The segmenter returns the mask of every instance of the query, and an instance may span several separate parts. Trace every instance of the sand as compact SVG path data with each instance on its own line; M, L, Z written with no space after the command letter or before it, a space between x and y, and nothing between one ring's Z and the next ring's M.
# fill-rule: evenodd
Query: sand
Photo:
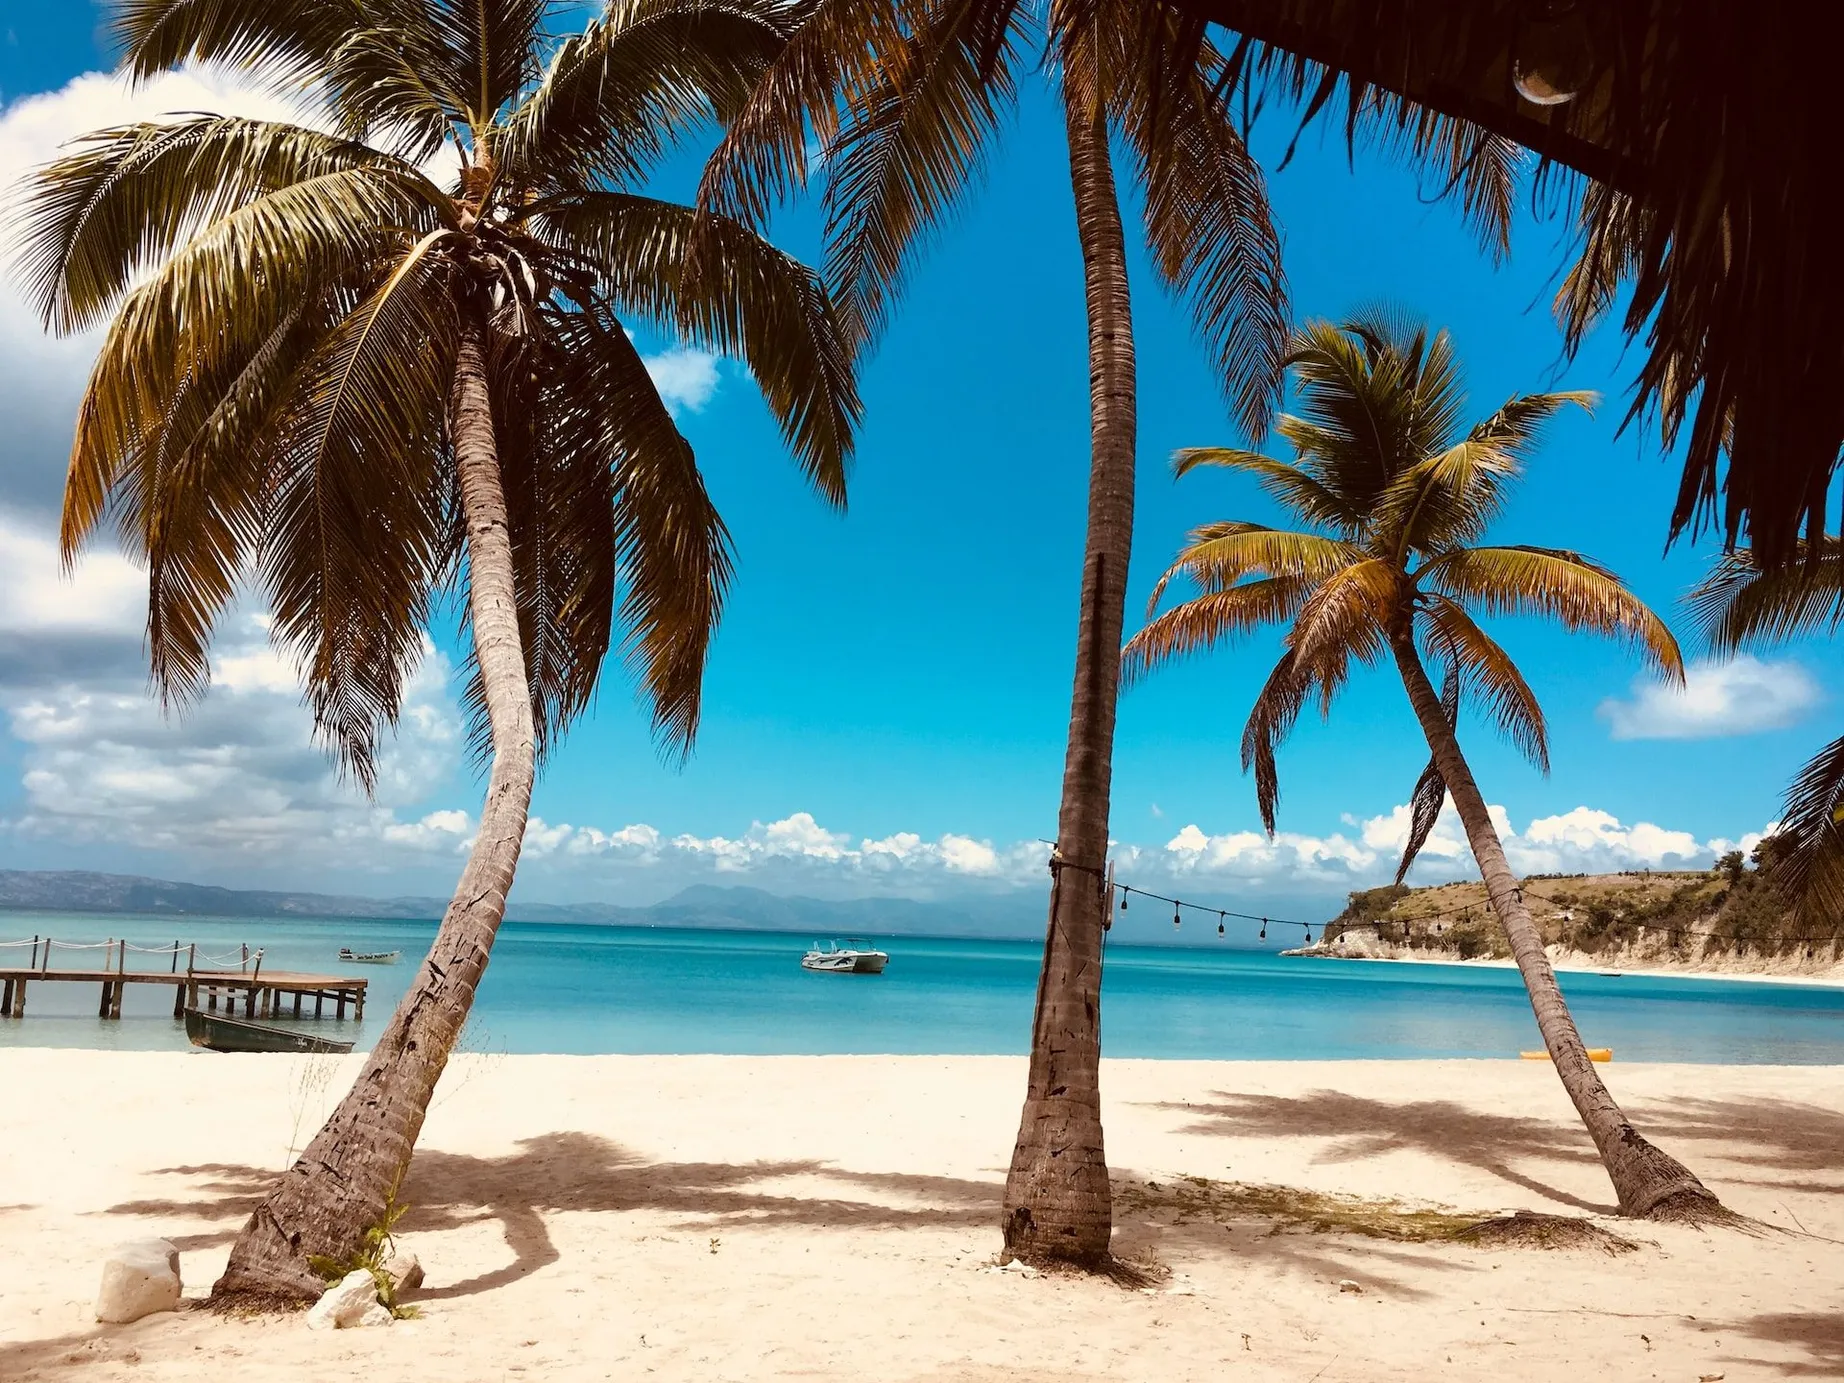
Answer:
M1152 1292L1098 1279L993 1273L996 1209L1024 1071L1019 1059L464 1056L449 1070L410 1181L404 1238L429 1268L419 1319L376 1330L312 1334L299 1317L236 1320L192 1310L104 1328L89 1318L102 1257L113 1242L157 1233L180 1245L189 1299L205 1295L253 1198L352 1075L353 1059L0 1050L0 1379L273 1380L929 1380L1311 1380L1804 1379L1844 1375L1844 1068L1623 1066L1606 1073L1642 1126L1693 1165L1730 1205L1772 1227L1754 1235L1601 1221L1639 1243L1630 1254L1403 1242L1291 1228L1264 1216L1187 1210L1188 1176L1384 1198L1481 1214L1516 1208L1606 1217L1609 1188L1548 1067L1514 1061L1230 1063L1114 1061L1104 1069L1110 1159L1122 1188L1118 1251L1161 1263L1172 1277Z

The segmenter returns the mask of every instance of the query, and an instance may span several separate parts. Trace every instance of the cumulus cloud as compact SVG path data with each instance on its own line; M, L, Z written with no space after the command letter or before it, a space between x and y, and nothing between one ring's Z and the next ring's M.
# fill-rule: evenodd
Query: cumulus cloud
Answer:
M534 816L524 842L529 857L580 867L589 862L654 869L679 877L755 875L787 880L810 879L873 884L896 881L922 885L952 879L993 883L1018 882L1041 873L1047 849L1035 841L1002 848L989 841L948 832L930 841L916 833L900 832L881 838L859 837L822 826L811 813L801 811L768 823L757 821L738 836L683 834L668 836L649 824L637 823L614 829L549 822Z
M643 358L643 364L669 410L676 416L681 412L699 412L714 395L720 384L719 357L706 351L688 347L681 347Z
M1746 655L1724 662L1701 661L1687 666L1685 686L1677 687L1644 678L1635 679L1630 698L1604 700L1596 713L1609 724L1611 737L1617 740L1718 738L1784 728L1796 723L1823 698L1818 684L1804 668L1792 660L1765 661Z

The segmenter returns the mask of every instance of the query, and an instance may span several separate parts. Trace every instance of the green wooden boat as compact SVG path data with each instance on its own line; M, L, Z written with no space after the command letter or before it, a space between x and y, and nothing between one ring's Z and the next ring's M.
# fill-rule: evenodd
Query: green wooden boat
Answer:
M354 1045L352 1041L339 1041L272 1025L205 1012L189 1007L184 1014L187 1035L192 1045L220 1052L349 1053Z

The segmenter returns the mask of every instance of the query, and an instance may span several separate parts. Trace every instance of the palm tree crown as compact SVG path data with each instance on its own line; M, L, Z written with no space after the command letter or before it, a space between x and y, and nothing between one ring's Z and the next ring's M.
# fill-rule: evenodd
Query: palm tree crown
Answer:
M1269 624L1286 626L1283 652L1252 708L1242 740L1243 767L1254 768L1263 823L1273 831L1279 790L1274 751L1315 696L1327 712L1354 666L1383 662L1401 637L1420 643L1444 668L1442 706L1451 724L1466 694L1535 765L1547 770L1548 730L1535 695L1505 650L1478 625L1477 614L1533 614L1631 641L1667 677L1682 677L1679 650L1667 627L1608 570L1578 552L1530 545L1480 545L1546 423L1565 406L1592 407L1592 394L1565 392L1521 395L1462 431L1465 393L1450 339L1372 313L1342 325L1314 322L1295 334L1290 354L1300 412L1281 417L1275 430L1295 449L1292 462L1248 451L1211 448L1180 452L1177 472L1213 465L1253 475L1271 498L1310 527L1291 531L1237 520L1200 526L1153 590L1151 615L1173 578L1187 576L1200 593L1152 619L1125 647L1129 677ZM1412 830L1397 874L1400 879L1426 839L1446 795L1439 773L1431 763L1412 795Z
M466 576L447 411L461 336L479 324L514 553L519 620L540 751L588 702L618 619L660 732L683 747L696 731L702 667L731 566L727 537L692 455L631 342L628 323L651 322L746 362L813 484L839 503L858 406L844 341L816 276L735 222L652 198L635 189L678 138L733 110L792 29L784 0L617 0L581 34L557 43L546 34L549 0L126 0L115 19L128 73L143 79L183 60L225 61L324 100L333 131L203 114L94 132L38 175L24 211L23 275L48 326L78 331L112 318L78 420L61 535L67 561L107 514L150 569L149 646L156 687L181 701L205 690L211 628L241 579L252 574L274 612L274 638L299 660L317 726L344 763L369 784L379 730L395 717L434 594ZM428 170L446 144L461 166L445 186ZM468 697L484 734L484 690L475 676ZM704 248L699 274L685 267L694 232Z

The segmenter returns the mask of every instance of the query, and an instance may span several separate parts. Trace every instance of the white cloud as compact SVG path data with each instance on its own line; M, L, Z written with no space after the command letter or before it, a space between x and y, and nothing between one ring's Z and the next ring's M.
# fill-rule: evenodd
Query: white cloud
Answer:
M682 411L699 412L715 394L721 381L718 365L720 357L695 348L681 347L643 358L643 363L669 410L676 416Z
M1764 661L1744 654L1726 662L1696 662L1686 668L1686 684L1679 688L1645 678L1635 679L1630 699L1606 699L1596 713L1609 724L1611 737L1617 740L1648 739L1698 739L1740 735L1793 726L1823 698L1818 684L1804 668L1792 660Z

